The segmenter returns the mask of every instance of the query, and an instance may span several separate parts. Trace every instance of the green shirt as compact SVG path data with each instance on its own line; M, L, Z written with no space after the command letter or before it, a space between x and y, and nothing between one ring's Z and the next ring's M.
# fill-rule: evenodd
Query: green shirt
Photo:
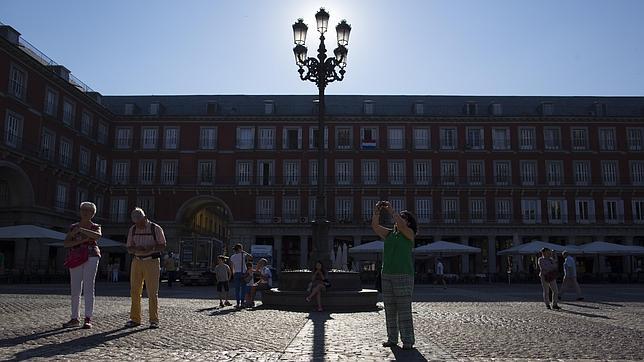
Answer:
M382 274L397 274L414 275L414 269L412 257L412 251L414 243L398 231L391 231L384 240L384 247L382 269Z

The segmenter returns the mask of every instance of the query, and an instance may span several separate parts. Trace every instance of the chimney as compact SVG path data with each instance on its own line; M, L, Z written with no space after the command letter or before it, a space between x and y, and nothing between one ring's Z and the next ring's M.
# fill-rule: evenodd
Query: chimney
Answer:
M20 33L10 26L6 25L1 25L0 28L0 36L4 38L12 44L17 46L18 44L19 46L19 41Z
M69 82L69 78L70 72L68 69L61 65L49 65L50 70L65 80Z

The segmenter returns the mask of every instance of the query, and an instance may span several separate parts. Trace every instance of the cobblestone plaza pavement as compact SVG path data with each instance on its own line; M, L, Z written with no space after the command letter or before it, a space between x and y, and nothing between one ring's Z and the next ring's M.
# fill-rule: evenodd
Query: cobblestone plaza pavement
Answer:
M237 311L231 308L217 309L211 297L214 293L213 287L162 287L160 294L161 329L147 329L147 300L144 298L144 326L127 330L122 326L129 319L128 283L112 284L98 283L94 329L60 329L61 323L69 319L70 303L66 285L0 285L0 360L202 360L297 361L320 360L504 360L527 359L643 360L644 356L644 285L582 285L587 299L581 302L562 302L562 311L547 311L540 300L541 290L538 284L508 286L504 284L450 287L446 290L433 286L417 286L413 305L417 351L406 351L381 347L380 343L385 340L384 311L357 313L284 312L259 308Z

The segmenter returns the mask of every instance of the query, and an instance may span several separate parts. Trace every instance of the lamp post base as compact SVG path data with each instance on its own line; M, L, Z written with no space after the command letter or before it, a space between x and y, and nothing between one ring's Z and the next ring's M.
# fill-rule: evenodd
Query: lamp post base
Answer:
M308 262L309 269L313 270L317 261L321 262L326 270L332 269L331 260L331 255L330 257L331 250L329 238L329 233L330 225L329 221L323 218L319 218L312 222L312 236L313 246L310 258Z

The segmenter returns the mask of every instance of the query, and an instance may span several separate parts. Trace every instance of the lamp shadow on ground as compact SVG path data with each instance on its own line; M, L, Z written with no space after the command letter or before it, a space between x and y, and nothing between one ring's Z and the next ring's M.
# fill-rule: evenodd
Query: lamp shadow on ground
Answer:
M13 358L7 361L21 361L34 358L50 358L61 355L70 355L87 350L109 341L113 340L146 330L141 328L135 329L124 327L117 329L73 339L62 343L41 345L35 348L16 353Z
M416 349L408 350L404 350L399 347L392 347L391 350L395 357L396 361L429 361Z
M583 316L591 318L609 319L613 319L612 318L605 316L596 314L580 312L577 312L565 309L561 309L560 312L570 314Z
M573 306L581 308L592 309L599 310L600 308L595 306L591 306L582 304L566 302L559 302L560 305L566 305Z
M16 345L25 343L30 341L49 337L68 332L72 331L75 329L59 327L50 330L34 333L32 334L19 336L0 340L0 347L11 347Z
M316 360L325 357L325 351L326 347L325 342L326 322L333 319L329 312L310 312L307 318L313 323L313 344L311 354L311 359Z
M604 305L616 307L625 307L625 305L621 304L605 302L601 301L587 301L588 303L592 303Z

